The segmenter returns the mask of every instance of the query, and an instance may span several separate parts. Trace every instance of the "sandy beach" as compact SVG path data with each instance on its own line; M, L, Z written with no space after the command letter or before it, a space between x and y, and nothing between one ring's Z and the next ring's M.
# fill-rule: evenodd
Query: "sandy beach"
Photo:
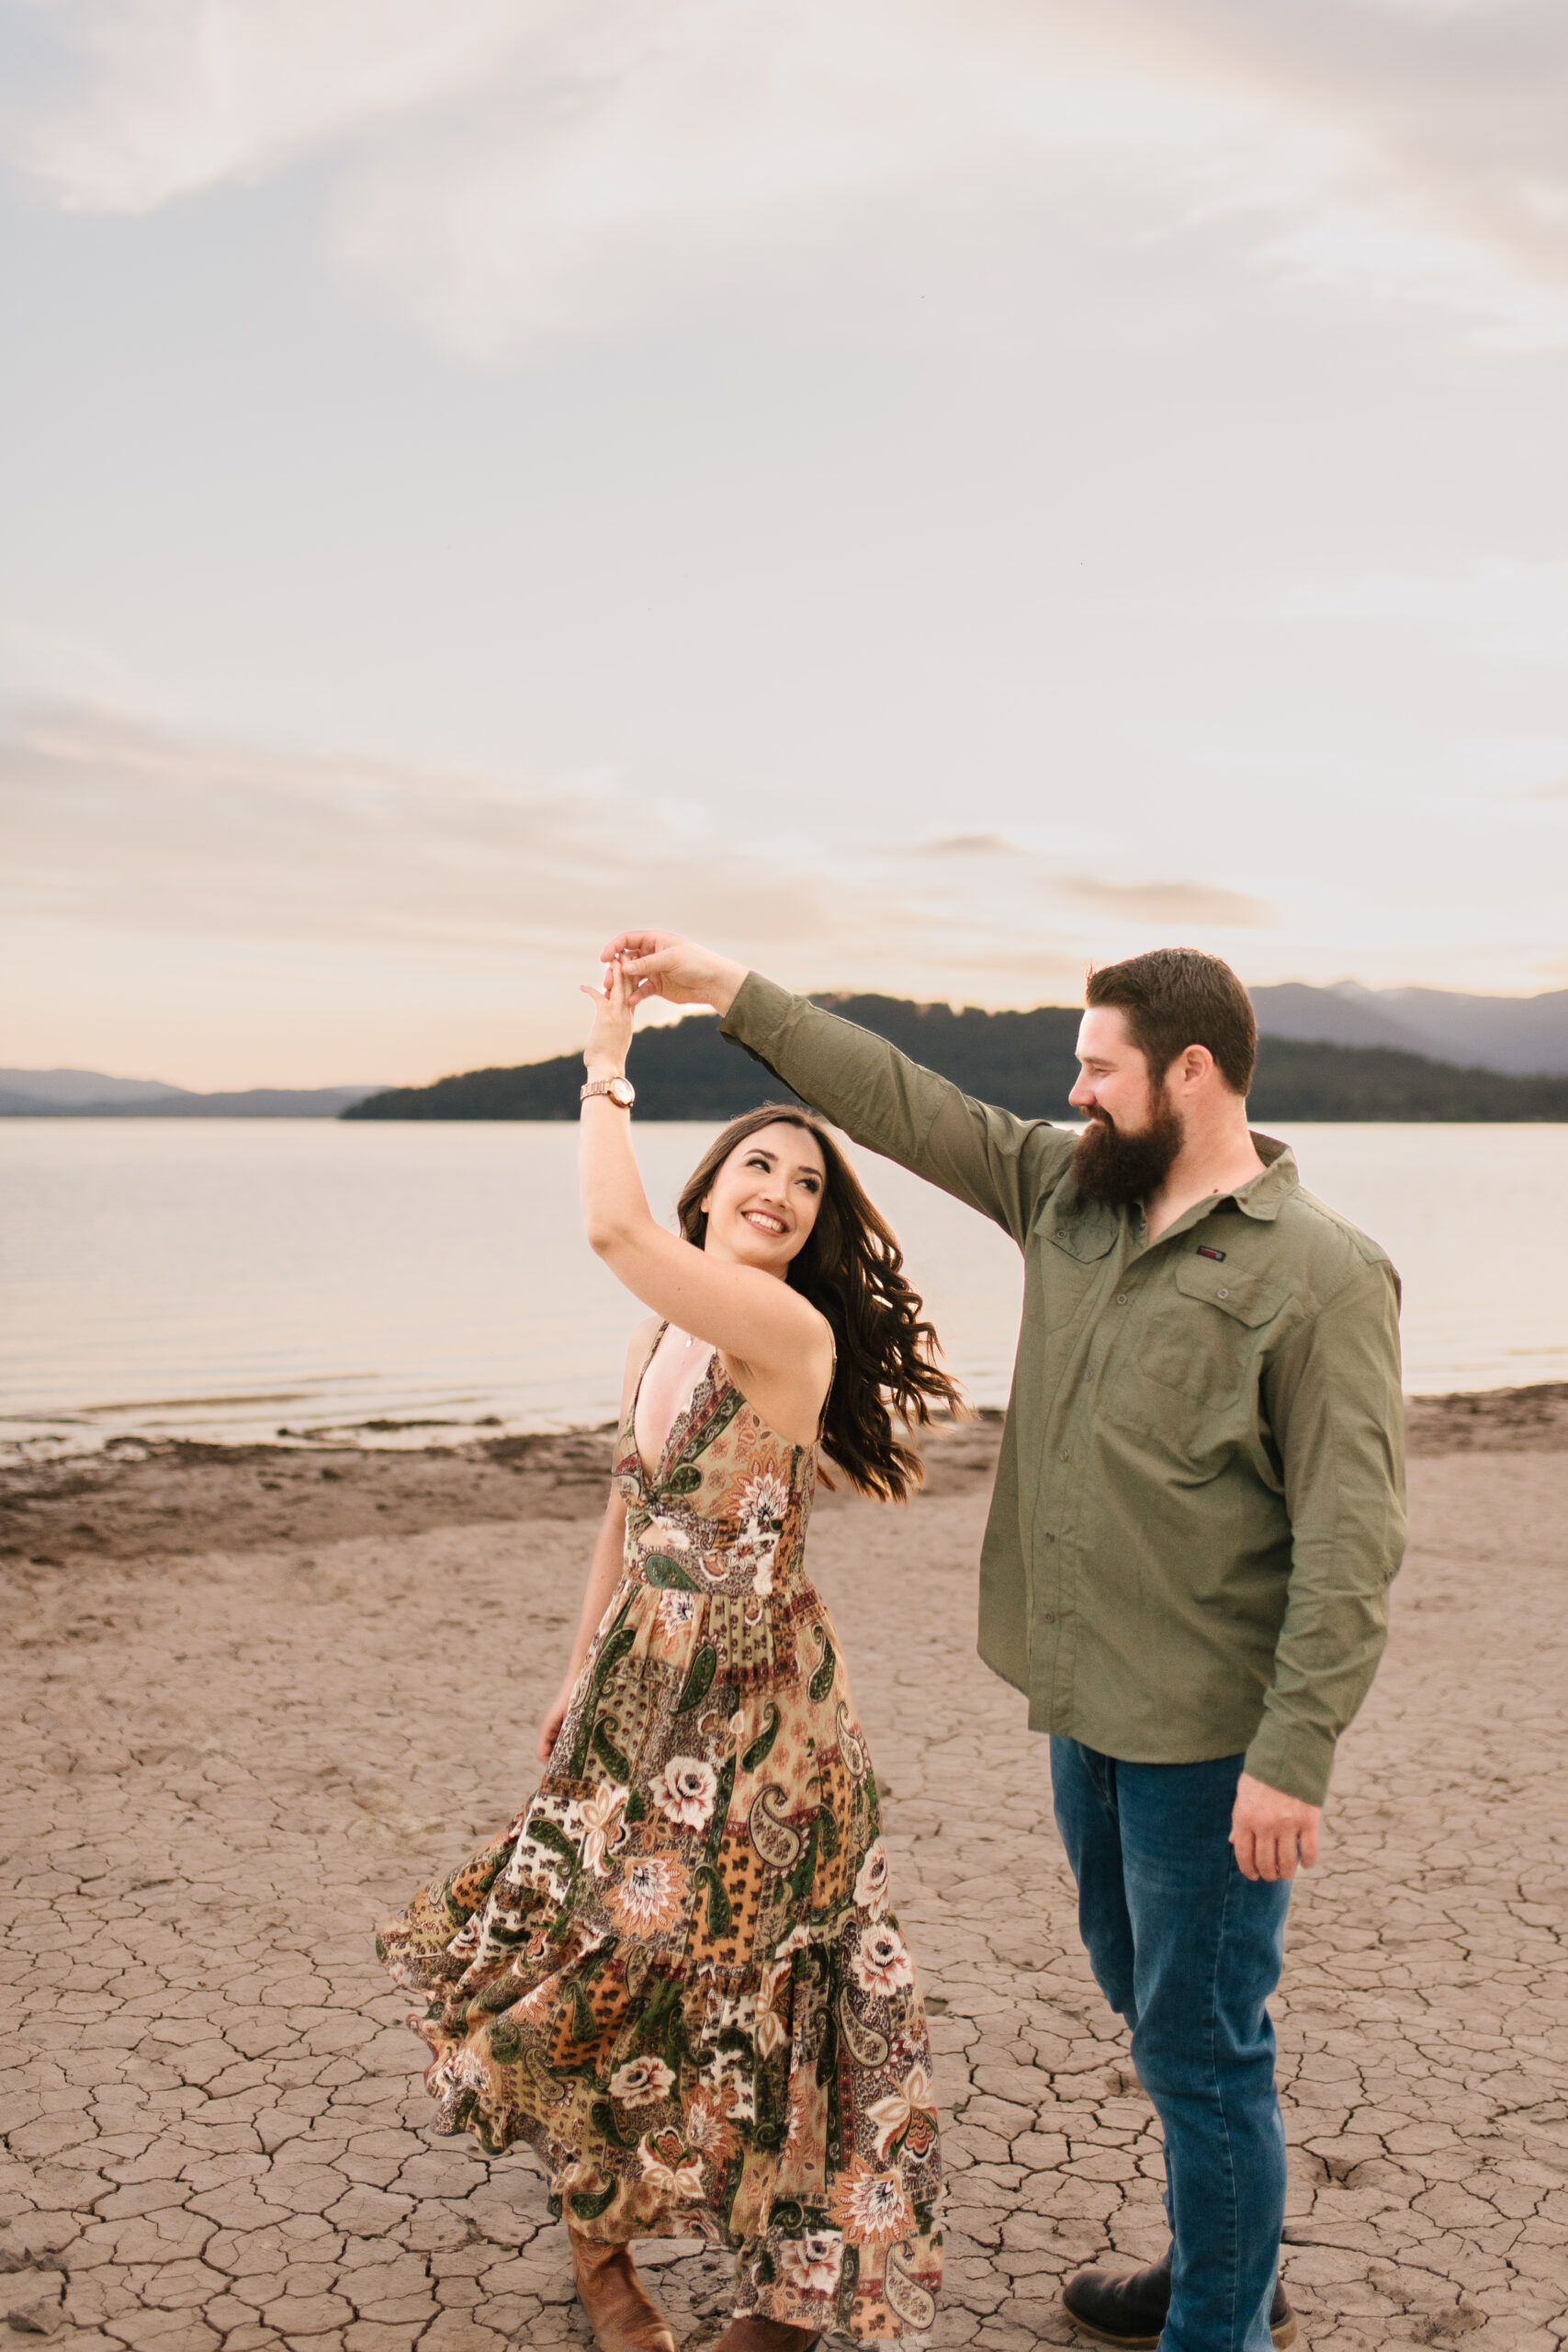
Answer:
M0 2090L0 2303L18 2338L139 2352L485 2352L589 2341L532 2159L428 2138L416 2043L370 1952L373 1921L513 1811L534 1782L534 1724L559 1675L609 1453L602 1434L415 1453L143 1445L0 1474L0 1549L10 1649L4 1721L7 2008ZM1292 2172L1284 2275L1314 2352L1416 2343L1547 2352L1568 2334L1568 1386L1426 1400L1411 1408L1413 1535L1383 1672L1340 1755L1323 1861L1297 1893L1278 2024ZM1012 2351L1075 2341L1055 2300L1063 2275L1108 2249L1145 2260L1164 2244L1153 2118L1077 1943L1071 1890L1051 1823L1046 1750L974 1655L975 1566L998 1424L991 1418L934 1441L929 1489L904 1513L824 1496L809 1560L834 1609L889 1800L896 1902L930 1992L953 2184L947 2295L931 2343ZM683 2251L657 2275L679 2334L698 2347L723 2327L728 2266Z

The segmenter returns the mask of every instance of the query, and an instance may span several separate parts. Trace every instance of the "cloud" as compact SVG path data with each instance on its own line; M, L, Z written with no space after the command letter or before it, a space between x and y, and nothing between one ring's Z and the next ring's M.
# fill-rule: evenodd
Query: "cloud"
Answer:
M46 9L33 0L35 74L31 86L16 79L2 119L11 158L68 210L140 213L225 180L255 181L312 153L340 150L369 130L479 88L551 12L513 0L269 0L259 8L250 0L58 0Z
M581 0L473 110L430 118L339 184L330 235L338 259L446 345L479 357L498 356L542 334L596 333L668 315L671 305L787 271L803 254L818 262L850 232L908 238L918 218L955 190L1012 192L1038 158L1080 143L1073 89L1048 77L1037 28L1002 6L966 17L942 0L862 0L850 11L831 0L671 0L654 16L616 0Z
M1016 857L1025 854L1004 836L995 833L960 833L937 838L919 843L913 854L919 856L938 859L984 857Z
M16 716L0 729L0 1059L150 1070L178 1082L212 1086L425 1079L446 1069L569 1049L581 1031L576 983L592 978L598 948L620 928L650 922L705 936L801 986L865 985L898 961L897 929L876 894L743 843L710 839L692 811L663 812L602 782L510 779L345 757L292 757L178 735L111 712L61 707ZM963 940L940 922L931 927L938 955Z
M351 756L299 756L185 733L100 708L58 705L0 716L0 1061L129 1070L204 1086L409 1080L570 1049L581 1033L577 989L607 936L634 924L684 930L802 989L842 989L996 1005L1079 1002L1085 969L1176 938L1229 954L1245 932L1248 981L1355 969L1370 980L1546 986L1562 932L1546 900L1522 930L1515 895L1451 906L1408 884L1419 920L1380 932L1388 906L1315 890L1292 869L1290 925L1262 935L1273 910L1238 888L1188 878L1104 879L1115 864L1086 841L1078 870L1053 879L1040 856L1017 848L924 857L849 820L773 839L610 776L511 776Z
M1056 879L1046 886L1076 903L1097 913L1137 923L1188 924L1203 927L1262 929L1274 927L1278 920L1274 908L1260 899L1221 887L1192 882L1108 883L1086 877Z
M571 978L590 977L598 947L620 928L650 923L705 938L800 987L881 987L894 992L972 989L1014 1001L1075 960L1042 949L1026 909L998 911L986 889L930 903L892 888L851 848L833 866L813 839L787 846L714 831L701 812L591 780L525 781L347 757L292 756L186 736L114 712L59 706L14 715L0 729L0 914L35 995L61 983L80 952L116 962L127 1002L153 967L203 970L214 953L254 962L273 954L318 977L322 1017L347 993L423 971L442 989L491 983L570 1004Z
M1422 238L1459 239L1475 260L1491 254L1523 279L1559 289L1568 287L1568 158L1562 130L1568 96L1568 16L1555 0L1488 0L1485 7L1446 0L1314 0L1312 7L1260 6L1256 0L1139 0L1114 13L1116 37L1208 85L1224 83L1337 134L1341 148L1323 186L1315 222L1303 219L1282 249L1324 277L1359 270L1403 277L1410 290L1436 291L1444 261ZM1385 224L1382 252L1374 236L1359 256L1343 250L1343 228L1353 215L1363 235L1370 217ZM1478 290L1460 254L1447 256L1451 295Z
M690 829L599 786L532 784L341 757L289 757L178 736L108 712L60 709L34 714L0 736L0 799L7 853L0 872L0 904L11 911L170 939L259 938L395 944L419 954L525 961L539 953L584 953L647 906L682 930L728 929L741 907L748 930L763 944L825 945L840 926L873 921L874 902L812 873L787 873L744 846L693 843Z
M328 165L332 244L342 260L448 345L492 356L540 334L622 324L685 288L750 273L849 225L916 234L922 204L1039 210L1066 170L1100 174L1110 203L1135 189L1160 235L1222 216L1247 221L1255 249L1280 270L1455 304L1526 341L1568 335L1568 14L1558 0L1318 0L1300 8L1235 0L668 0L657 12L622 0L35 0L33 33L47 62L7 110L6 150L52 199L73 209L141 212L222 180L254 181L310 159Z
M1420 571L1378 571L1330 585L1320 582L1293 590L1288 601L1315 622L1326 616L1345 615L1359 624L1419 629L1430 639L1446 631L1457 646L1484 649L1491 657L1511 663L1550 663L1553 675L1560 675L1564 644L1568 642L1568 560L1486 556L1461 564L1429 563Z

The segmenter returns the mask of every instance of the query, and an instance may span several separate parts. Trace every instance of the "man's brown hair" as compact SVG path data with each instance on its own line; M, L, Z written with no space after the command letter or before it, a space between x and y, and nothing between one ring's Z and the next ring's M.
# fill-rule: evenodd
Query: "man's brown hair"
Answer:
M1256 1060L1257 1029L1249 997L1233 969L1221 959L1194 949L1180 947L1151 951L1091 971L1086 989L1086 1005L1113 1007L1123 1011L1132 1040L1145 1057L1151 1084L1157 1086L1177 1057L1192 1044L1206 1046L1228 1086L1242 1098L1247 1093Z

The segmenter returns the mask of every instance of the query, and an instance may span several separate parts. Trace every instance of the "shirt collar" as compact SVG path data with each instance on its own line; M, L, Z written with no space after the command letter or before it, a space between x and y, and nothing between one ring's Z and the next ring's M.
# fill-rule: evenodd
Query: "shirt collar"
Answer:
M1262 1171L1228 1195L1241 1211L1259 1221L1274 1222L1288 1196L1300 1187L1299 1172L1292 1150L1284 1143L1258 1131L1251 1131L1251 1141L1264 1165Z

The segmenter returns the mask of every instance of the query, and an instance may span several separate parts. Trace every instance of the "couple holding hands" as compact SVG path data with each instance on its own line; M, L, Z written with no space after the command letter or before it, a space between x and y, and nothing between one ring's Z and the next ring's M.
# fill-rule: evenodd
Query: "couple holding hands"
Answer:
M921 1474L910 1436L960 1400L889 1230L834 1138L835 1126L1000 1223L1026 1263L1020 1349L980 1569L980 1655L1028 1698L1030 1727L1049 1735L1055 1812L1078 1887L1080 1933L1164 2130L1170 2253L1131 2277L1088 2269L1066 2287L1066 2315L1100 2341L1182 2352L1266 2352L1296 2334L1278 2273L1286 2165L1269 2018L1293 1873L1313 1861L1336 1743L1372 1681L1404 1536L1397 1276L1380 1249L1301 1188L1292 1153L1246 1125L1256 1036L1248 997L1226 964L1190 949L1157 950L1093 972L1078 1041L1080 1135L981 1103L874 1036L690 941L631 932L610 944L585 1054L581 1185L590 1243L650 1314L628 1351L615 1471L569 1670L540 1734L541 1785L503 1832L382 1929L394 1981L421 1994L438 2126L540 2153L602 2352L675 2352L674 2336L635 2271L634 2238L694 2238L737 2253L736 2312L718 2352L804 2352L828 2333L876 2341L924 2334L935 2322L942 2271L942 2169L931 2057L915 1962L895 1915L876 1781L835 1629L803 1560L819 1454L863 1494L897 1502ZM634 1159L627 1060L639 1002L703 1005L799 1100L746 1114L716 1137L681 1193L675 1234L655 1222Z

